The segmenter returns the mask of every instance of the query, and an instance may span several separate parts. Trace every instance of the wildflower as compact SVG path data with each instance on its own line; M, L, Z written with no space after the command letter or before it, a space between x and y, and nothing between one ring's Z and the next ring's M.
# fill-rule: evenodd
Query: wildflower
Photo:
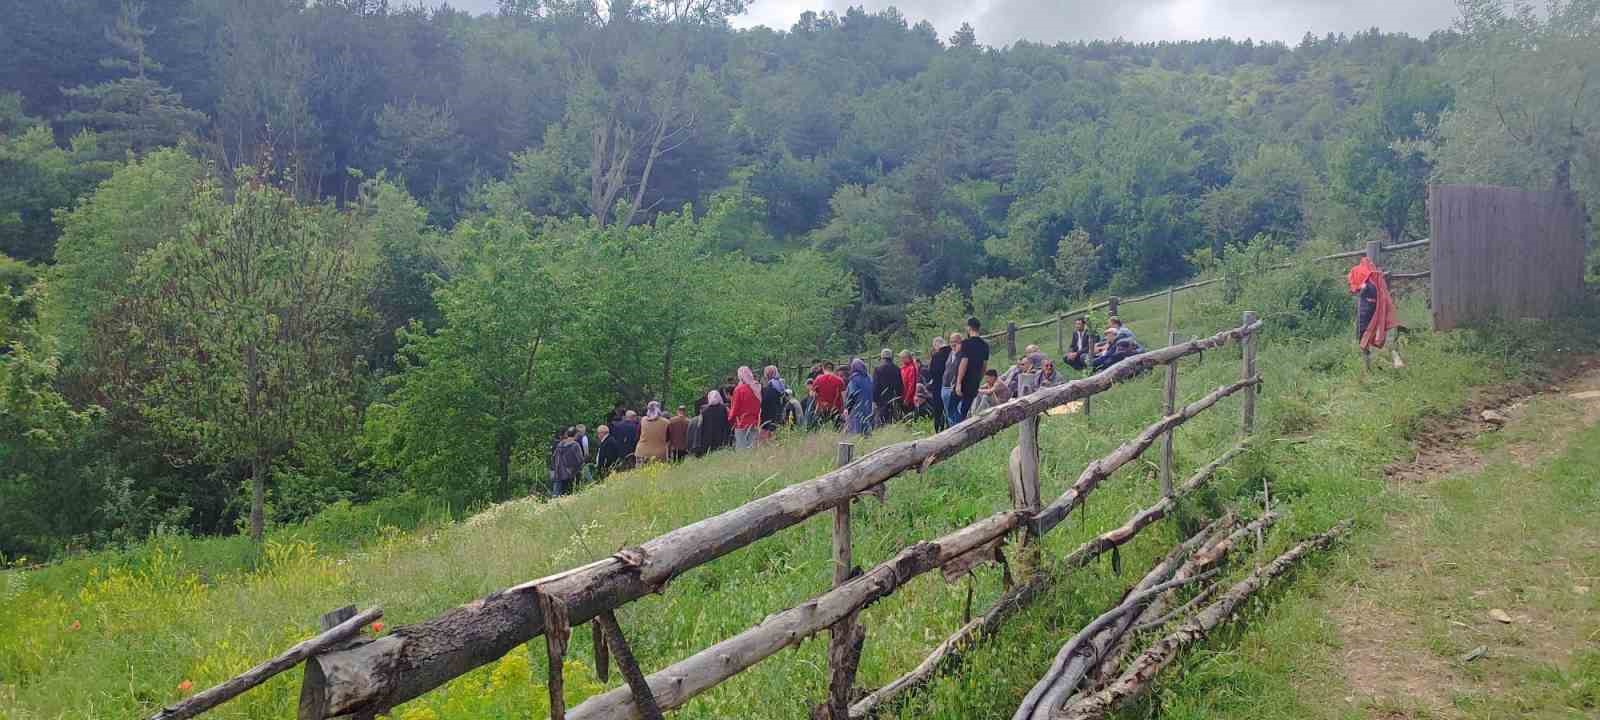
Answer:
M381 621L376 621L371 624L371 628L374 633L381 633L386 625Z
M77 620L74 620L69 627L69 631L76 631L81 629L81 622Z
M188 694L192 691L193 685L192 681L188 679L185 679L178 684L178 690L184 694Z

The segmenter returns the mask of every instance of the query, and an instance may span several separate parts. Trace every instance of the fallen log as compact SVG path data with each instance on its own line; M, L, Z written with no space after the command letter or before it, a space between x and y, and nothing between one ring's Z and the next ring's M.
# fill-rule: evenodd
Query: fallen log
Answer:
M1021 528L1024 513L1013 510L999 513L931 542L923 542L907 548L889 560L799 606L771 615L758 625L648 676L647 683L662 711L680 707L690 699L789 646L795 645L888 595L913 578ZM567 713L570 720L594 720L600 718L638 718L639 713L629 688L619 688L590 698Z
M1132 621L1133 629L1122 628L1114 638L1110 638L1099 654L1092 670L1095 678L1102 680L1113 676L1129 649L1134 633L1150 627L1159 627L1175 617L1183 616L1187 611L1181 609L1172 613L1165 612L1175 595L1169 592L1155 599ZM1181 578L1193 576L1216 565L1241 539L1260 532L1275 523L1280 517L1277 513L1269 512L1229 534L1209 539L1178 568L1174 577ZM1217 590L1215 584L1205 589L1185 607L1191 609Z
M969 621L936 647L916 668L871 693L851 706L850 718L866 718L895 697L921 686L948 666L956 662L965 650L991 634L1013 612L1027 605L1064 573L1055 568L1036 575L1026 583L1003 594L982 617ZM1127 542L1146 527L1165 516L1177 499L1201 487L1224 465L1249 447L1245 440L1212 462L1201 468L1177 489L1173 498L1164 498L1154 506L1138 513L1124 526L1084 543L1067 556L1068 560L1059 564L1064 571L1084 566L1104 552Z
M1069 705L1054 717L1070 720L1088 720L1104 717L1116 707L1148 690L1156 676L1176 658L1178 652L1200 640L1231 616L1251 595L1288 570L1301 558L1314 550L1325 549L1348 530L1353 521L1345 520L1317 537L1299 543L1267 565L1257 570L1233 586L1216 601L1170 634L1154 643L1131 663L1129 669L1104 689Z
M149 720L179 720L196 716L221 704L320 653L343 644L360 634L365 627L383 616L383 609L375 607L355 615L333 627L293 646L281 654L221 684L194 694L149 716Z
M417 624L396 628L391 634L360 647L321 655L309 661L325 679L311 699L330 714L381 713L500 657L541 634L544 629L534 590L562 599L571 625L581 625L599 614L664 589L667 583L681 574L801 522L909 470L924 468L1051 408L1100 393L1146 369L1242 338L1261 329L1259 322L1134 356L1090 377L1041 390L1013 400L930 437L891 445L841 468L714 516L669 532L606 559L500 591Z
M1058 653L1050 668L1025 697L1013 717L1025 720L1038 716L1046 716L1079 686L1090 669L1099 663L1109 647L1120 639L1134 620L1134 616L1118 612L1104 624L1093 623L1070 642ZM1176 547L1150 570L1129 592L1129 596L1137 595L1170 580L1191 581L1194 576L1174 577L1193 555L1236 524L1236 518L1230 513L1213 522ZM1143 599L1138 605L1143 605L1161 595L1156 593ZM1086 643L1088 653L1078 652Z
M1187 422L1225 398L1241 390L1261 384L1261 377L1257 375L1217 389L1206 396L1149 426L1133 439L1124 443L1110 454L1094 461L1085 468L1075 483L1055 501L1038 513L1034 521L1036 534L1042 535L1050 531L1081 503L1091 490L1121 467L1136 459L1165 433Z

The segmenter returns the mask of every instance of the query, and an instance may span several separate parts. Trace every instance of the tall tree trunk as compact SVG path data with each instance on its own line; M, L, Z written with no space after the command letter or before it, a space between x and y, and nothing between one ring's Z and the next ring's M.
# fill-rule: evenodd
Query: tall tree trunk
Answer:
M659 395L665 411L671 401L673 364L673 356L678 328L675 324L669 331L666 340L664 356L663 381Z
M253 344L245 348L247 381L246 412L254 430L252 436L255 446L251 461L251 480L252 496L250 514L250 534L253 541L262 542L264 534L264 501L266 474L270 466L270 457L267 447L267 439L263 437L262 427L264 423L261 408L262 383L258 349Z
M498 484L497 495L502 499L509 496L511 487L509 478L511 461L514 446L513 437L509 434L502 434L497 438L496 447L496 456Z
M265 449L258 449L252 459L251 478L252 499L250 514L250 535L252 540L258 543L263 540L264 532L264 500L266 476L270 469L271 461L270 456Z

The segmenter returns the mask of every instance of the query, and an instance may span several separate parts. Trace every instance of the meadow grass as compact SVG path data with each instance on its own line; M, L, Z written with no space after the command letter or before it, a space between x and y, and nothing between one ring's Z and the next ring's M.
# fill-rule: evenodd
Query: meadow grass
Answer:
M345 604L383 604L389 626L413 622L506 586L580 564L828 470L838 436L798 434L751 454L724 453L676 466L654 466L621 475L559 502L514 501L459 523L416 521L416 530L285 532L252 555L232 540L155 539L133 550L82 557L39 572L5 574L0 599L0 717L20 719L133 716L181 696L180 682L208 687L313 632L317 614ZM1508 379L1525 368L1508 355L1489 356L1467 333L1416 336L1406 349L1410 369L1357 381L1360 366L1347 336L1310 340L1269 330L1262 339L1259 366L1267 382L1260 406L1258 447L1222 472L1212 489L1186 502L1180 521L1152 528L1120 553L1122 576L1106 562L1077 572L973 654L963 669L890 712L901 717L996 717L1007 716L1068 634L1115 599L1132 578L1201 517L1229 507L1253 514L1263 479L1287 517L1269 537L1266 553L1353 515L1367 528L1399 501L1384 490L1380 467L1404 451L1423 418L1459 407L1472 387ZM625 607L618 616L646 670L661 668L828 588L830 519L821 516L680 577L665 592ZM934 467L890 481L887 503L859 502L854 518L855 557L863 567L1009 506L1004 466L1016 434L1009 431ZM946 584L936 573L918 579L862 614L868 632L858 685L874 688L912 667L962 621L967 583ZM1088 461L1105 453L1160 415L1160 373L1151 373L1096 399L1093 416L1049 417L1041 429L1043 493L1048 500L1064 490ZM801 718L824 693L826 636L806 641L694 700L677 717ZM402 719L543 717L543 644L536 642L395 711ZM1116 475L1044 543L1045 557L1058 556L1157 498L1153 464L1145 461ZM1240 420L1236 398L1191 422L1178 433L1177 458L1180 473L1207 462L1236 442ZM275 718L292 715L300 678L291 672L213 712L216 717ZM1183 364L1179 394L1189 401L1239 376L1235 345ZM1218 312L1219 301L1200 301L1182 308L1181 330L1200 335L1237 324L1237 307ZM569 703L602 689L582 661L590 656L587 633L576 633L567 684ZM1002 591L999 570L987 567L970 579L978 613ZM856 453L928 431L914 426L877 432ZM1202 673L1188 672L1173 687L1215 698ZM1339 553L1314 561L1303 575L1315 576L1353 561ZM1422 326L1424 308L1414 300L1403 305L1407 318ZM1198 655L1231 652L1225 640Z

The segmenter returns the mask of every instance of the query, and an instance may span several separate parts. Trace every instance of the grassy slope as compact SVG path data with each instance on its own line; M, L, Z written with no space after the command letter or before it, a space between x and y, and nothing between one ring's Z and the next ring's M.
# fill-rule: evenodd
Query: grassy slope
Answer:
M206 572L207 543L160 541L135 553L84 558L40 573L6 575L0 593L0 716L14 718L128 716L177 697L181 680L209 686L310 632L317 613L350 602L382 602L392 625L413 621L504 586L586 561L816 474L828 467L833 437L793 438L770 450L630 474L556 505L517 502L471 522L411 533L388 532L358 551L330 551L290 537L275 543L251 571ZM1470 386L1501 380L1513 370L1507 363L1474 355L1465 336L1418 337L1409 350L1410 371L1356 384L1356 362L1345 337L1312 342L1270 337L1260 363L1269 383L1262 405L1264 438L1306 434L1304 444L1270 442L1225 473L1216 492L1195 504L1249 506L1263 476L1294 512L1269 543L1276 547L1350 514L1370 520L1396 501L1385 495L1377 467L1402 451L1420 417L1458 405ZM646 668L657 668L732 634L827 587L829 521L819 518L682 577L664 594L632 605L619 614ZM990 717L1008 714L1066 634L1115 597L1129 580L1102 566L1084 570L977 653L962 675L944 679L901 711L904 717ZM1003 438L970 450L926 474L892 481L887 505L862 503L856 529L857 557L863 565L1008 506L1003 464L1011 442ZM960 622L966 589L929 576L865 613L869 635L859 684L874 687L910 667ZM814 639L717 688L686 708L678 717L798 717L825 686L825 640ZM1099 400L1093 418L1051 418L1042 432L1046 497L1062 491L1086 461L1107 451L1158 414L1159 378L1147 376ZM540 652L518 652L400 710L401 717L541 717L542 646ZM1120 474L1090 500L1087 510L1046 540L1047 553L1059 554L1155 497L1149 465ZM1179 468L1200 465L1231 444L1237 425L1236 403L1226 403L1179 433ZM290 673L216 712L221 717L283 717L291 714L299 679ZM1238 374L1235 352L1208 353L1203 365L1185 365L1182 393L1190 399ZM1139 568L1176 538L1174 526L1150 529L1121 557L1125 566ZM998 570L984 570L974 582L978 609L1000 592ZM572 698L596 691L591 673L577 663L568 670ZM1211 331L1230 323L1184 317L1179 328ZM869 445L904 439L911 430L877 434ZM588 657L587 633L576 634L575 656ZM1192 675L1182 687L1216 695ZM1407 304L1407 314L1420 321L1421 306Z

